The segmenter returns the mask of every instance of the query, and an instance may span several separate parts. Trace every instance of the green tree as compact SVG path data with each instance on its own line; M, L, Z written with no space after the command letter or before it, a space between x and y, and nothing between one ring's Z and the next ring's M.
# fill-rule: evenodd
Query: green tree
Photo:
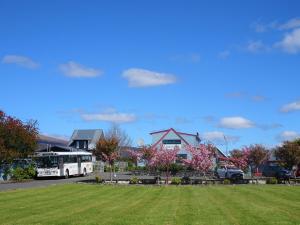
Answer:
M282 146L277 147L275 150L275 157L280 161L283 166L289 169L290 169L295 165L299 165L300 163L300 139L297 139L293 141L287 141L282 144Z
M257 144L255 145L250 145L249 148L250 152L248 158L250 165L253 165L256 169L261 165L263 161L267 160L269 156L269 151L262 145Z

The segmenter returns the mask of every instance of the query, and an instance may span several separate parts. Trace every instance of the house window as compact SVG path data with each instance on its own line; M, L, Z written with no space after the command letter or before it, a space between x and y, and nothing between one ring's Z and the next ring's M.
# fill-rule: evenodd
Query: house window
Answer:
M79 141L76 141L76 148L80 149L79 148Z
M87 147L87 143L88 142L84 141L84 149L88 148Z

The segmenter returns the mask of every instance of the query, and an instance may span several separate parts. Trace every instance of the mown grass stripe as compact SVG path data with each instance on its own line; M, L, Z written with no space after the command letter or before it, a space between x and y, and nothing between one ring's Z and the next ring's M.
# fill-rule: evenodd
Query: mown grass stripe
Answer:
M43 188L9 191L0 193L0 224L11 225L43 224L47 225L54 224L77 224L94 225L98 224L129 225L139 224L144 225L176 225L188 224L195 225L230 225L235 224L239 225L282 224L300 224L300 201L299 197L300 187L279 186L258 186L254 185L236 186L137 186L110 186L75 184L67 184Z

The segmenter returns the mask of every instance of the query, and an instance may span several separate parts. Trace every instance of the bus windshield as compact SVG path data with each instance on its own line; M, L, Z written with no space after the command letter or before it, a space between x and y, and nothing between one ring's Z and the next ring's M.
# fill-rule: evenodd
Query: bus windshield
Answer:
M36 159L37 167L40 168L51 168L58 167L58 156L40 156L42 157L37 157Z

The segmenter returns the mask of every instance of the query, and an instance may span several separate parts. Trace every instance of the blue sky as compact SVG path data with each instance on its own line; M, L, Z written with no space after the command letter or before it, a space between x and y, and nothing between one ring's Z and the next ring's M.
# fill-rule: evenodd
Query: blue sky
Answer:
M224 150L225 146L223 136L227 137L230 149L256 143L273 146L284 140L300 137L300 94L299 90L300 76L299 72L300 58L300 1L115 1L4 1L0 1L0 97L0 108L9 114L25 120L38 119L40 131L45 134L65 137L71 135L73 129L108 128L112 122L117 122L132 138L135 145L141 138L147 143L152 142L148 132L172 127L183 132L200 133L203 139L211 141Z

